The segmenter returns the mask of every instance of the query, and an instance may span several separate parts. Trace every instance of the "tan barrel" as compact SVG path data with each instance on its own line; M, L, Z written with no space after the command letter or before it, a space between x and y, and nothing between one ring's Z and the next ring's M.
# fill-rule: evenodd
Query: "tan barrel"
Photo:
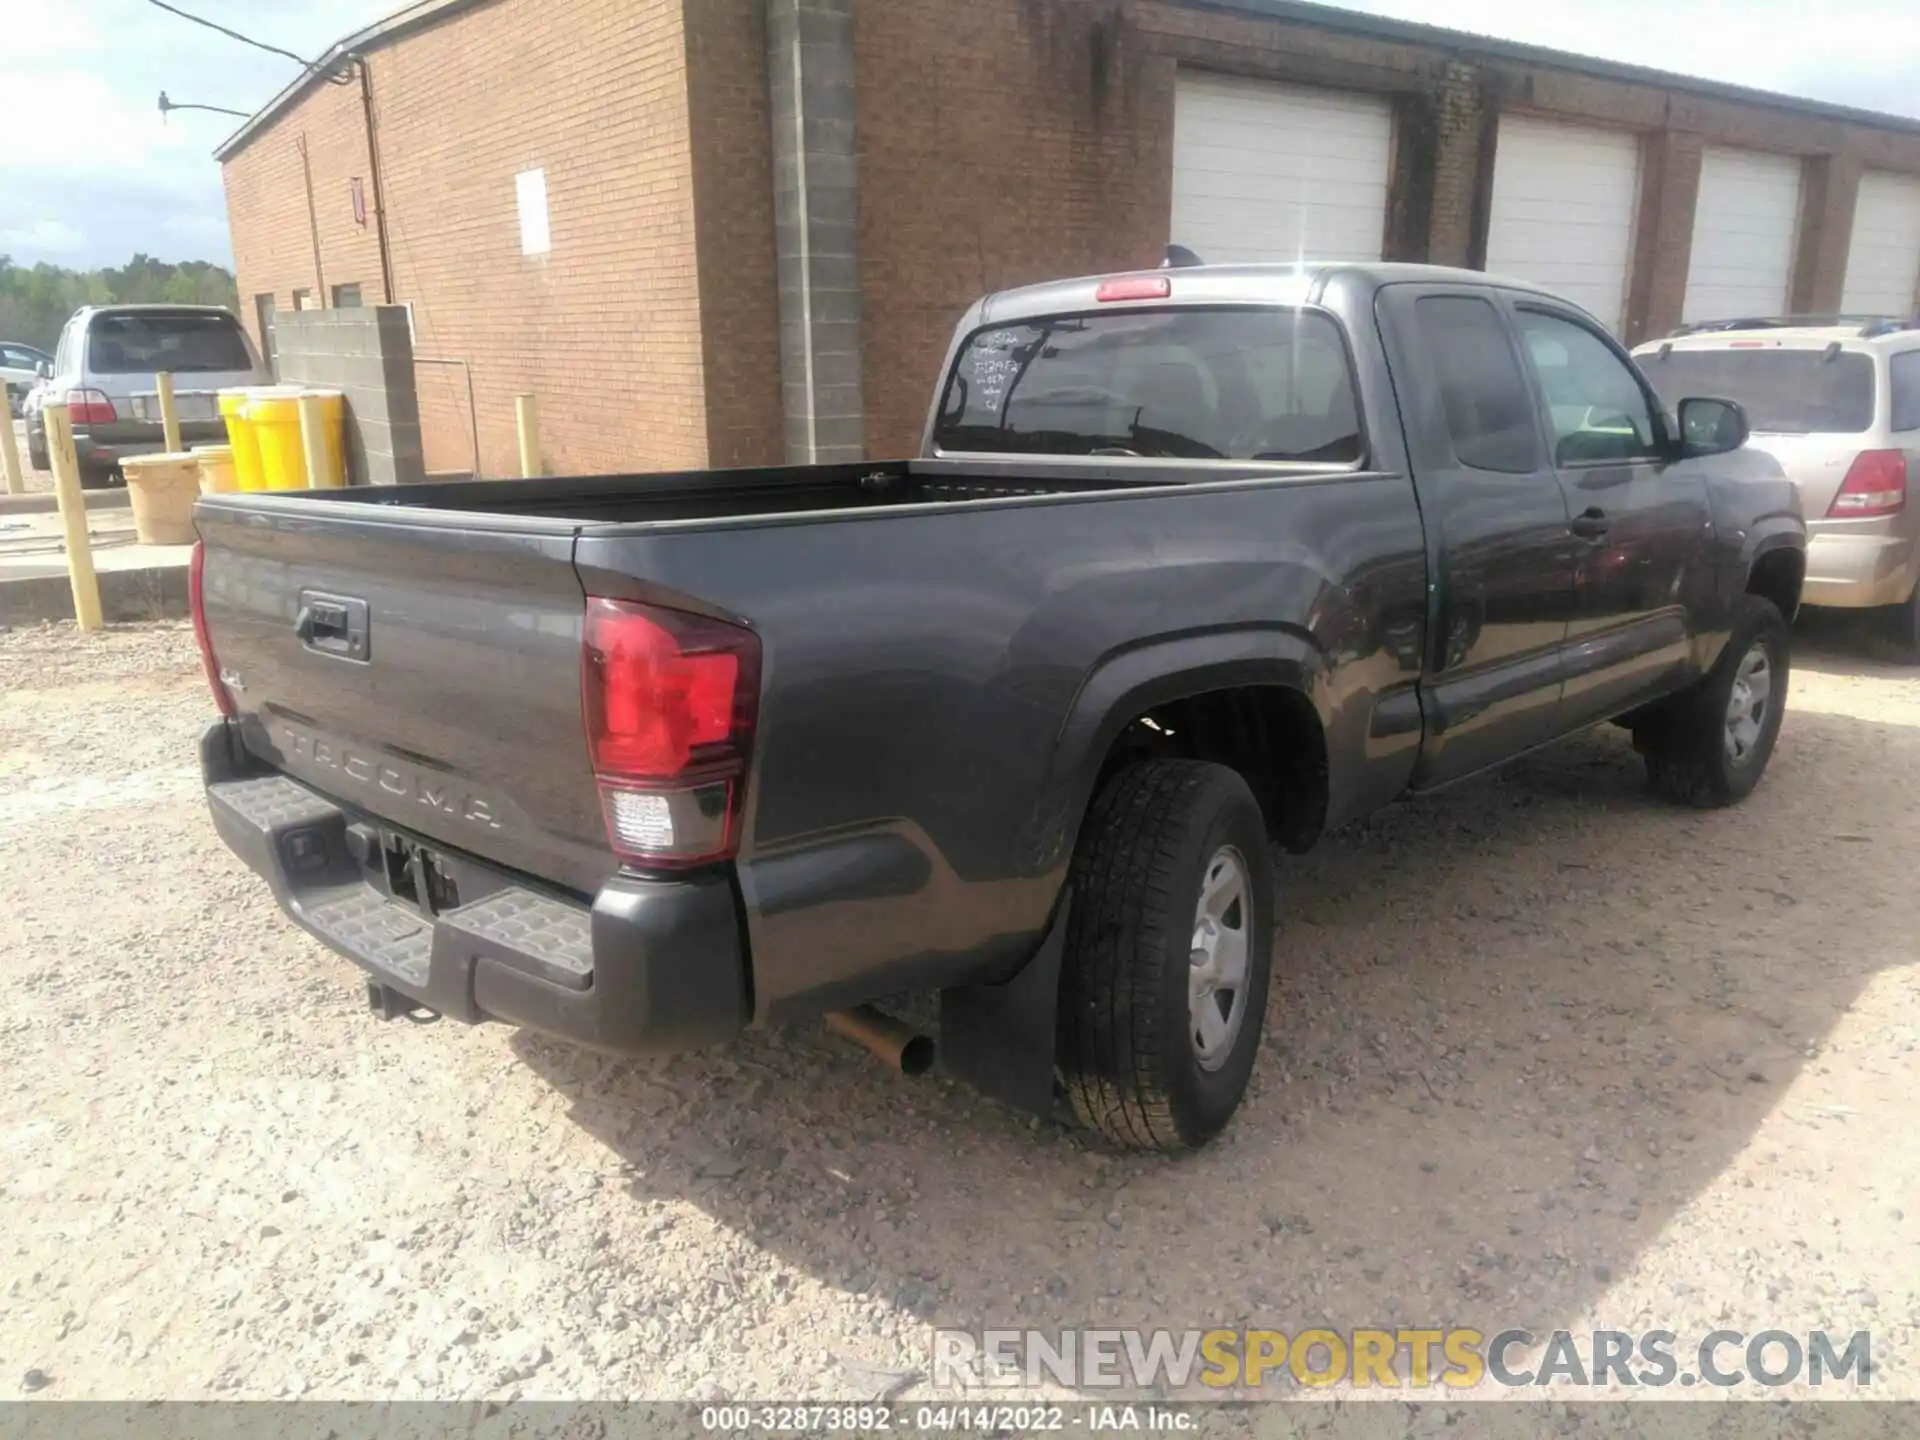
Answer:
M191 452L176 452L124 458L120 466L126 478L135 531L139 543L153 545L191 544L198 538L192 520L192 507L199 493L201 471L199 457Z

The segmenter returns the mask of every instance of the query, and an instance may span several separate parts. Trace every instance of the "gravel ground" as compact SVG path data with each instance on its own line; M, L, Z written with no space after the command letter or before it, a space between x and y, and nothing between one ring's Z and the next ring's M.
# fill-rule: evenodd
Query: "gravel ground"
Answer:
M353 968L298 932L214 837L198 796L192 743L210 708L185 626L78 635L63 626L0 635L0 1215L0 1392L62 1397L848 1397L929 1362L929 1326L1469 1325L1590 1328L1872 1330L1876 1397L1920 1397L1920 1146L1910 1122L1920 1011L1911 859L1920 840L1920 675L1878 661L1850 631L1803 635L1792 711L1768 781L1744 808L1696 815L1654 803L1619 732L1583 736L1487 782L1387 812L1287 864L1279 970L1253 1095L1221 1143L1180 1164L1116 1155L939 1081L902 1082L814 1028L757 1034L728 1049L651 1064L609 1059L503 1030L374 1022Z

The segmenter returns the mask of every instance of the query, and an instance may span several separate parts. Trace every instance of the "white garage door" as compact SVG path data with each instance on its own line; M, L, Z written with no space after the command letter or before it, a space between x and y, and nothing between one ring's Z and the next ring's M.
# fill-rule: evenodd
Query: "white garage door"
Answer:
M1704 151L1682 319L1688 321L1778 315L1786 312L1800 205L1801 165L1797 158L1730 149L1710 148Z
M1294 88L1265 82L1190 73L1180 75L1176 97L1172 239L1210 263L1380 259L1384 240L1392 112L1385 101L1361 94Z
M1884 314L1904 319L1912 317L1920 284L1920 178L1868 170L1860 181L1842 303L1843 312L1861 314Z
M1485 267L1492 272L1532 281L1573 299L1617 331L1623 321L1639 186L1640 146L1636 135L1514 116L1500 118Z

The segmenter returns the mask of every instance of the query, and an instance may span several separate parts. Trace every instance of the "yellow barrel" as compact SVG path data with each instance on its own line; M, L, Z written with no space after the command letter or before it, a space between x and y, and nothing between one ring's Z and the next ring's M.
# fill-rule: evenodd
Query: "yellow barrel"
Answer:
M343 488L347 482L344 443L344 393L339 391L320 389L311 389L306 393L319 395L322 401L327 459L327 475L309 481L313 485L324 488Z
M249 406L254 399L301 393L301 387L294 385L252 386L218 391L217 404L226 424L229 439L234 451L234 468L237 487L243 491L260 491L268 488L258 434L253 426Z
M236 472L236 450L232 445L209 444L192 446L191 452L197 457L200 469L199 489L202 494L228 493L239 489Z
M245 404L244 414L258 440L265 489L292 490L311 486L338 487L345 484L343 436L344 398L339 391L293 390L283 386L272 392L254 391ZM322 399L329 473L310 479L307 474L301 432L298 400L304 394L318 394Z
M126 479L137 542L150 545L191 544L198 538L192 520L192 507L199 490L200 468L198 457L190 452L175 452L123 458L120 466Z
M234 477L239 490L257 491L265 488L258 440L246 415L246 406L250 391L242 387L218 391L217 404L225 423L233 456Z

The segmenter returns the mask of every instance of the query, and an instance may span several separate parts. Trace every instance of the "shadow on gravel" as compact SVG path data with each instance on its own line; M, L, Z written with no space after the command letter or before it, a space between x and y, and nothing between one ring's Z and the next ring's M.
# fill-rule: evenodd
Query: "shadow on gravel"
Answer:
M1794 667L1816 673L1897 680L1907 679L1920 680L1920 663L1902 652L1892 639L1883 612L1816 609L1803 611L1794 624Z
M518 1052L571 1099L573 1117L633 1166L635 1194L684 1197L801 1273L946 1326L1466 1325L1547 1329L1576 1317L1651 1249L1673 1216L1735 1158L1874 971L1907 960L1909 810L1920 779L1920 733L1839 716L1793 713L1766 785L1742 808L1709 814L1672 809L1649 798L1625 736L1608 728L1575 739L1492 779L1349 826L1285 870L1278 976L1254 1090L1236 1124L1206 1152L1177 1161L1106 1153L1088 1137L1008 1112L947 1081L900 1081L820 1030L761 1033L725 1050L653 1064L602 1059L522 1036Z

